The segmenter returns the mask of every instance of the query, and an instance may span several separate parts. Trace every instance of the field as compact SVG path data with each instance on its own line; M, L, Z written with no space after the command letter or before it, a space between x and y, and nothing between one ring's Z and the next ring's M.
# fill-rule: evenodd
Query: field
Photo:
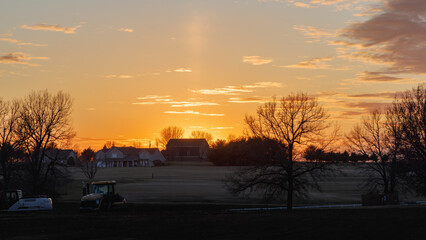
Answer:
M193 203L197 204L201 203L228 204L264 204L260 196L253 195L249 197L233 196L225 189L223 182L224 177L235 169L235 167L221 167L213 166L209 163L175 163L162 167L144 168L112 168L100 169L96 176L96 180L116 180L118 192L125 197L131 203ZM295 199L295 205L345 204L361 202L361 195L366 191L360 188L360 184L365 180L365 176L361 175L359 168L352 166L339 166L340 171L335 177L320 183L322 191L313 190L309 192L309 198ZM70 168L74 179L67 189L67 195L63 196L61 200L74 202L79 201L82 191L82 182L87 181L79 168ZM401 201L410 201L419 200L410 195L401 196ZM282 202L275 202L274 204L282 204Z
M100 169L96 180L117 180L119 193L126 197L129 203L126 209L99 212L79 213L82 182L86 179L78 168L70 168L74 179L67 189L68 194L61 199L55 199L53 212L24 212L16 213L0 212L0 239L167 239L281 239L424 239L426 232L426 205L363 207L280 210L234 210L242 207L283 206L283 202L278 202L266 204L257 196L249 198L242 198L230 195L223 186L223 177L234 169L229 167L216 167L206 163L177 163L163 167L145 168L120 168ZM365 179L356 168L348 166L340 166L341 173L333 180L322 182L323 192L314 191L310 192L310 199L297 199L296 205L314 205L348 203L360 203L360 195L364 192L357 186ZM407 196L404 201L412 201L417 199Z

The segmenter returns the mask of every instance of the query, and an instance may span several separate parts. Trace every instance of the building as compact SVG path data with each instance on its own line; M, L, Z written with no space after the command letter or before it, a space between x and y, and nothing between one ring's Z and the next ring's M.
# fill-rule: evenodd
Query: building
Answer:
M47 149L44 156L43 161L45 163L49 163L53 161L58 164L67 165L72 166L76 164L77 156L77 155L74 150L66 149L63 150L59 149Z
M205 139L170 139L166 146L166 151L167 159L171 161L203 161L207 160L207 156L209 149L209 145Z
M109 149L103 149L97 152L96 153L96 158L99 167L149 167L161 165L164 165L166 159L165 159L163 155L158 148L146 148L124 147L113 147Z

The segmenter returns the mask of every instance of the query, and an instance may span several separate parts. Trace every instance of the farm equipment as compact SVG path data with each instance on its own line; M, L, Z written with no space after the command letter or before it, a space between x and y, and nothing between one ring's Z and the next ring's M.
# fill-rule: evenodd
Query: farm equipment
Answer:
M12 190L4 190L0 192L0 209L6 211L30 211L49 210L53 210L52 202L52 198L42 197L28 198L24 198L21 190L14 189Z
M126 203L126 199L120 195L115 192L116 181L99 181L91 183L91 190L89 193L90 186L86 186L83 190L83 192L88 194L82 194L85 195L81 198L81 202L80 209L81 211L104 210L108 210L114 208L120 208L124 207Z

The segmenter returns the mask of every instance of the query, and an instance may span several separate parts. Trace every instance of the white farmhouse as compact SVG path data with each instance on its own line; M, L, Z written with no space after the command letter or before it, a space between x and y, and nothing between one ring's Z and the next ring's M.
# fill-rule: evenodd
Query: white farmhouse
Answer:
M102 149L96 153L96 158L99 167L149 167L161 165L164 165L165 159L163 155L158 148L146 148L124 147L113 147L109 149Z

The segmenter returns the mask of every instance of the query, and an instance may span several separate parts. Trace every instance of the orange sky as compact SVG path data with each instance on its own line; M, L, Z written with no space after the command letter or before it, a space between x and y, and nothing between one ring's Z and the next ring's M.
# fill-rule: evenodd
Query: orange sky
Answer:
M244 127L243 120L245 114L254 114L258 105L274 96L285 96L292 92L303 91L318 98L344 130L348 129L364 114L391 101L395 92L409 89L425 80L426 64L426 0L249 0L239 1L219 0L203 1L187 0L165 1L115 1L111 0L75 1L23 1L0 1L0 97L7 100L23 97L32 90L48 89L52 92L62 90L71 94L74 99L74 127L77 133L74 143L81 148L89 146L99 148L108 140L129 145L139 143L146 146L157 137L163 127L174 125L184 128L187 138L194 129L212 133L215 138L227 138L228 134L241 135Z

